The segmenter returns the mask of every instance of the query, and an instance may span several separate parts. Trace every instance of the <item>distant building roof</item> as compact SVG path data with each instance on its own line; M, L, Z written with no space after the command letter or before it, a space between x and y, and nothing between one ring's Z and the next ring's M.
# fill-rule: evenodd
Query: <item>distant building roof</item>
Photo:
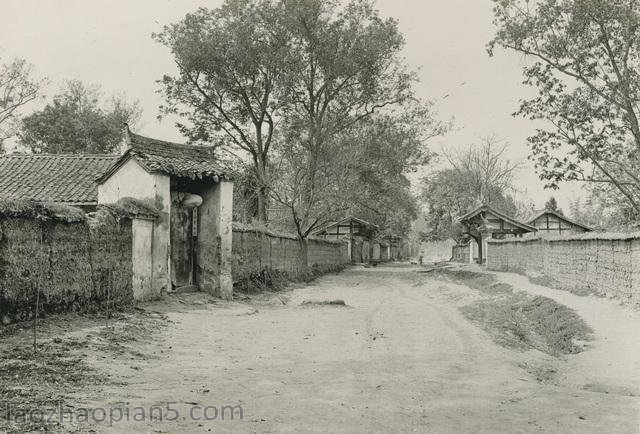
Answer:
M64 203L70 205L93 205L97 203L97 186L95 178L105 173L117 160L119 156L109 155L82 155L20 154L0 155L0 197L32 200L40 202L49 202Z
M324 226L312 232L312 234L319 234L334 226L342 225L348 223L353 222L357 223L362 226L372 228L378 228L378 226L353 216L349 216L341 220L331 223L327 224Z
M105 181L132 157L143 169L150 173L162 173L174 176L194 179L209 178L225 178L225 171L217 164L212 147L173 143L141 136L133 133L126 128L125 137L126 150L113 167L96 180L100 184Z
M532 224L539 218L547 214L552 215L566 222L579 227L589 232L593 231L593 228L590 227L570 219L562 214L552 210L543 210L537 212L533 217L529 219L528 224Z
M537 232L537 228L521 222L500 212L488 205L484 204L464 215L459 218L459 221L462 222L466 221L474 217L483 212L487 211L508 222L513 225L530 232Z

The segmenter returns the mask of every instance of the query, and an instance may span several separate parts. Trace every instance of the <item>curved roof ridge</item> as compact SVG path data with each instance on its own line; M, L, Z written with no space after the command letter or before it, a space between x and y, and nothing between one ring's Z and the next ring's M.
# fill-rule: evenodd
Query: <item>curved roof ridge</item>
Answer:
M143 146L148 145L157 144L169 146L175 148L180 148L192 150L201 150L213 153L213 148L214 147L200 144L200 145L172 142L145 136L131 132L129 132L131 140L131 144L133 148L141 145Z
M94 154L72 153L65 153L61 154L51 153L13 153L11 154L1 154L0 158L40 158L44 157L57 158L105 158L114 159L119 158L119 154Z
M96 181L101 184L111 177L116 171L130 159L134 159L147 173L162 173L172 176L195 179L210 178L216 182L220 179L228 179L227 172L219 163L215 157L213 146L181 144L148 137L133 133L127 127L125 140L128 147L126 150L107 172L103 173Z

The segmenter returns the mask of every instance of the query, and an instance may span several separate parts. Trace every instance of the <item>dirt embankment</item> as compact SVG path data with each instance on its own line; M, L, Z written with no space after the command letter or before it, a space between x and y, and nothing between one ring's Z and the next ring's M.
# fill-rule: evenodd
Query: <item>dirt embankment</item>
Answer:
M530 281L526 276L510 273L492 273L501 281L532 295L550 298L576 312L593 330L593 339L585 343L588 350L565 358L565 363L560 365L557 377L564 383L574 387L599 393L627 396L640 396L640 319L640 309L613 299L608 299L597 296L575 294L568 291L542 286ZM640 420L637 429L640 431Z
M477 267L459 266L443 268L439 266L429 273L435 278L464 285L477 291L478 299L458 306L465 316L488 332L498 344L520 350L534 349L555 357L537 363L534 358L523 362L521 366L545 383L568 386L592 392L632 397L640 397L640 336L636 332L640 327L640 311L630 306L589 293L575 293L543 286L525 276L509 273L487 272ZM638 425L640 431L640 415Z
M592 339L593 331L575 311L545 296L529 294L523 291L515 291L512 285L499 281L495 275L458 269L440 268L433 271L432 276L447 279L456 283L465 285L476 290L482 295L481 299L461 307L463 314L490 334L499 344L523 349L533 348L554 356L579 353L585 349L585 342Z

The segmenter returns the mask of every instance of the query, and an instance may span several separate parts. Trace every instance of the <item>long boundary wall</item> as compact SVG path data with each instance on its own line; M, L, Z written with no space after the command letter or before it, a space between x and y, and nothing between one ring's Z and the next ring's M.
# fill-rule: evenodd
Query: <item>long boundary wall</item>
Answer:
M95 215L87 217L82 210L63 206L18 202L0 203L0 325L32 318L38 297L40 312L57 312L73 310L89 311L103 308L106 301L111 305L126 305L135 301L159 298L163 295L154 284L153 233L157 215L142 202L130 200L102 206ZM250 280L267 272L278 271L291 278L306 278L310 271L316 274L336 270L350 263L347 243L317 239L307 240L307 268L302 263L303 247L295 236L252 228L234 227L232 243L233 257L233 281Z
M591 233L564 237L542 238L527 238L508 240L490 240L487 255L487 268L496 271L507 271L541 275L550 278L564 289L575 290L588 290L595 293L634 302L640 304L640 233L623 234Z
M232 270L234 283L249 279L266 271L279 271L295 278L301 276L308 271L302 264L302 247L297 238L291 235L247 227L235 224L233 231L233 263ZM307 261L310 268L319 271L329 270L344 266L351 262L348 253L348 243L316 239L309 239L307 245Z

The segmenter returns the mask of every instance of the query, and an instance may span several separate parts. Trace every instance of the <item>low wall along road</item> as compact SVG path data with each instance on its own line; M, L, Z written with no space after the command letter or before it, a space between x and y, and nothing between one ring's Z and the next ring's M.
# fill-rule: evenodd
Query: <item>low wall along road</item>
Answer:
M487 255L487 267L491 270L541 274L557 282L563 289L576 290L584 290L640 304L640 233L624 234L597 233L548 238L526 238L507 240L490 240Z

